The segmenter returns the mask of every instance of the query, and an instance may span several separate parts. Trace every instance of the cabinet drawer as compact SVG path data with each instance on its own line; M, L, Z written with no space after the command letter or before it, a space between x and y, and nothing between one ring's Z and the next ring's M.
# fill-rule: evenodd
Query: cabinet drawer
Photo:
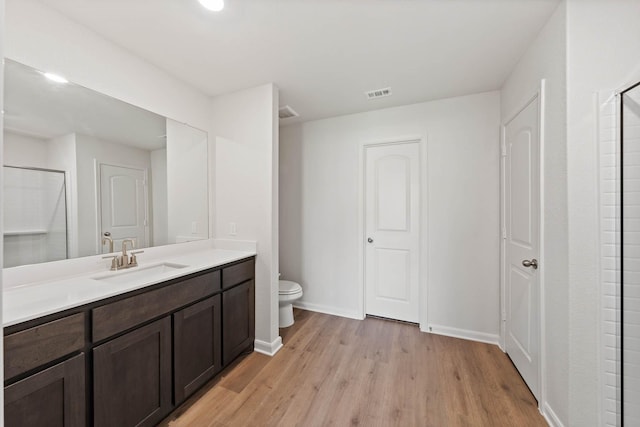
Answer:
M4 337L4 353L5 357L4 366L5 380L20 374L84 348L85 338L85 313L79 313L8 335Z
M254 260L253 259L228 267L223 269L222 277L223 279L223 289L227 289L233 286L248 280L254 278L255 272L255 267Z
M93 334L92 340L96 342L133 327L144 322L168 313L197 300L207 297L220 289L220 271L214 271L167 286L96 308L92 310L93 326L92 330Z

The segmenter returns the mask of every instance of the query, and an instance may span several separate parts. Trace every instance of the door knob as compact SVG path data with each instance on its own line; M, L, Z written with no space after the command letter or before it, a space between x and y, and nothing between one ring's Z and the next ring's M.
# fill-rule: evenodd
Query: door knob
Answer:
M373 243L374 240L373 239L369 237L368 240L367 238L368 243Z
M538 267L538 261L535 259L531 259L533 260L524 260L522 261L522 265L525 267L532 267L535 269L539 268Z

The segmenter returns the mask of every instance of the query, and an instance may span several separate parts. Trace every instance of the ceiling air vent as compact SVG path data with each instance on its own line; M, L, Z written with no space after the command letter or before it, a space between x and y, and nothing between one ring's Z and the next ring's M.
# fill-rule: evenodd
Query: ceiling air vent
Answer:
M390 86L386 88L378 89L366 92L365 93L368 99L376 99L378 98L390 96L392 93Z
M282 119L286 119L290 118L297 117L300 115L289 106L287 104L286 106L279 108L279 118Z

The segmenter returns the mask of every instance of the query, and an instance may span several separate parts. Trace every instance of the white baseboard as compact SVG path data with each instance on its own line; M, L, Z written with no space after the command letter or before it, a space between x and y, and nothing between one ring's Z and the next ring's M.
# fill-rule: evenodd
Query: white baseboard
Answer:
M282 338L279 336L271 343L255 339L254 344L254 351L263 354L270 356L274 356L283 346L282 342Z
M425 332L469 340L491 344L499 346L500 338L499 334L491 334L469 330L461 329L450 327L430 324L427 331L423 331Z
M311 311L348 318L359 320L365 319L360 314L343 310L337 309L333 307L310 303L303 301L298 301L292 305L295 307L306 310Z
M563 423L560 420L555 413L548 404L546 401L542 406L541 411L540 411L547 422L551 427L564 427Z

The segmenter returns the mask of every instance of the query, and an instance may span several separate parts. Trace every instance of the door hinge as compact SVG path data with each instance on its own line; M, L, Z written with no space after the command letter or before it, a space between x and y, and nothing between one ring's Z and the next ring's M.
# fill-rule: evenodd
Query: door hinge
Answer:
M503 228L502 231L502 238L505 239L507 238L507 233L506 228Z
M506 157L507 153L506 146L507 145L503 143L502 145L501 143L501 155L502 157Z

